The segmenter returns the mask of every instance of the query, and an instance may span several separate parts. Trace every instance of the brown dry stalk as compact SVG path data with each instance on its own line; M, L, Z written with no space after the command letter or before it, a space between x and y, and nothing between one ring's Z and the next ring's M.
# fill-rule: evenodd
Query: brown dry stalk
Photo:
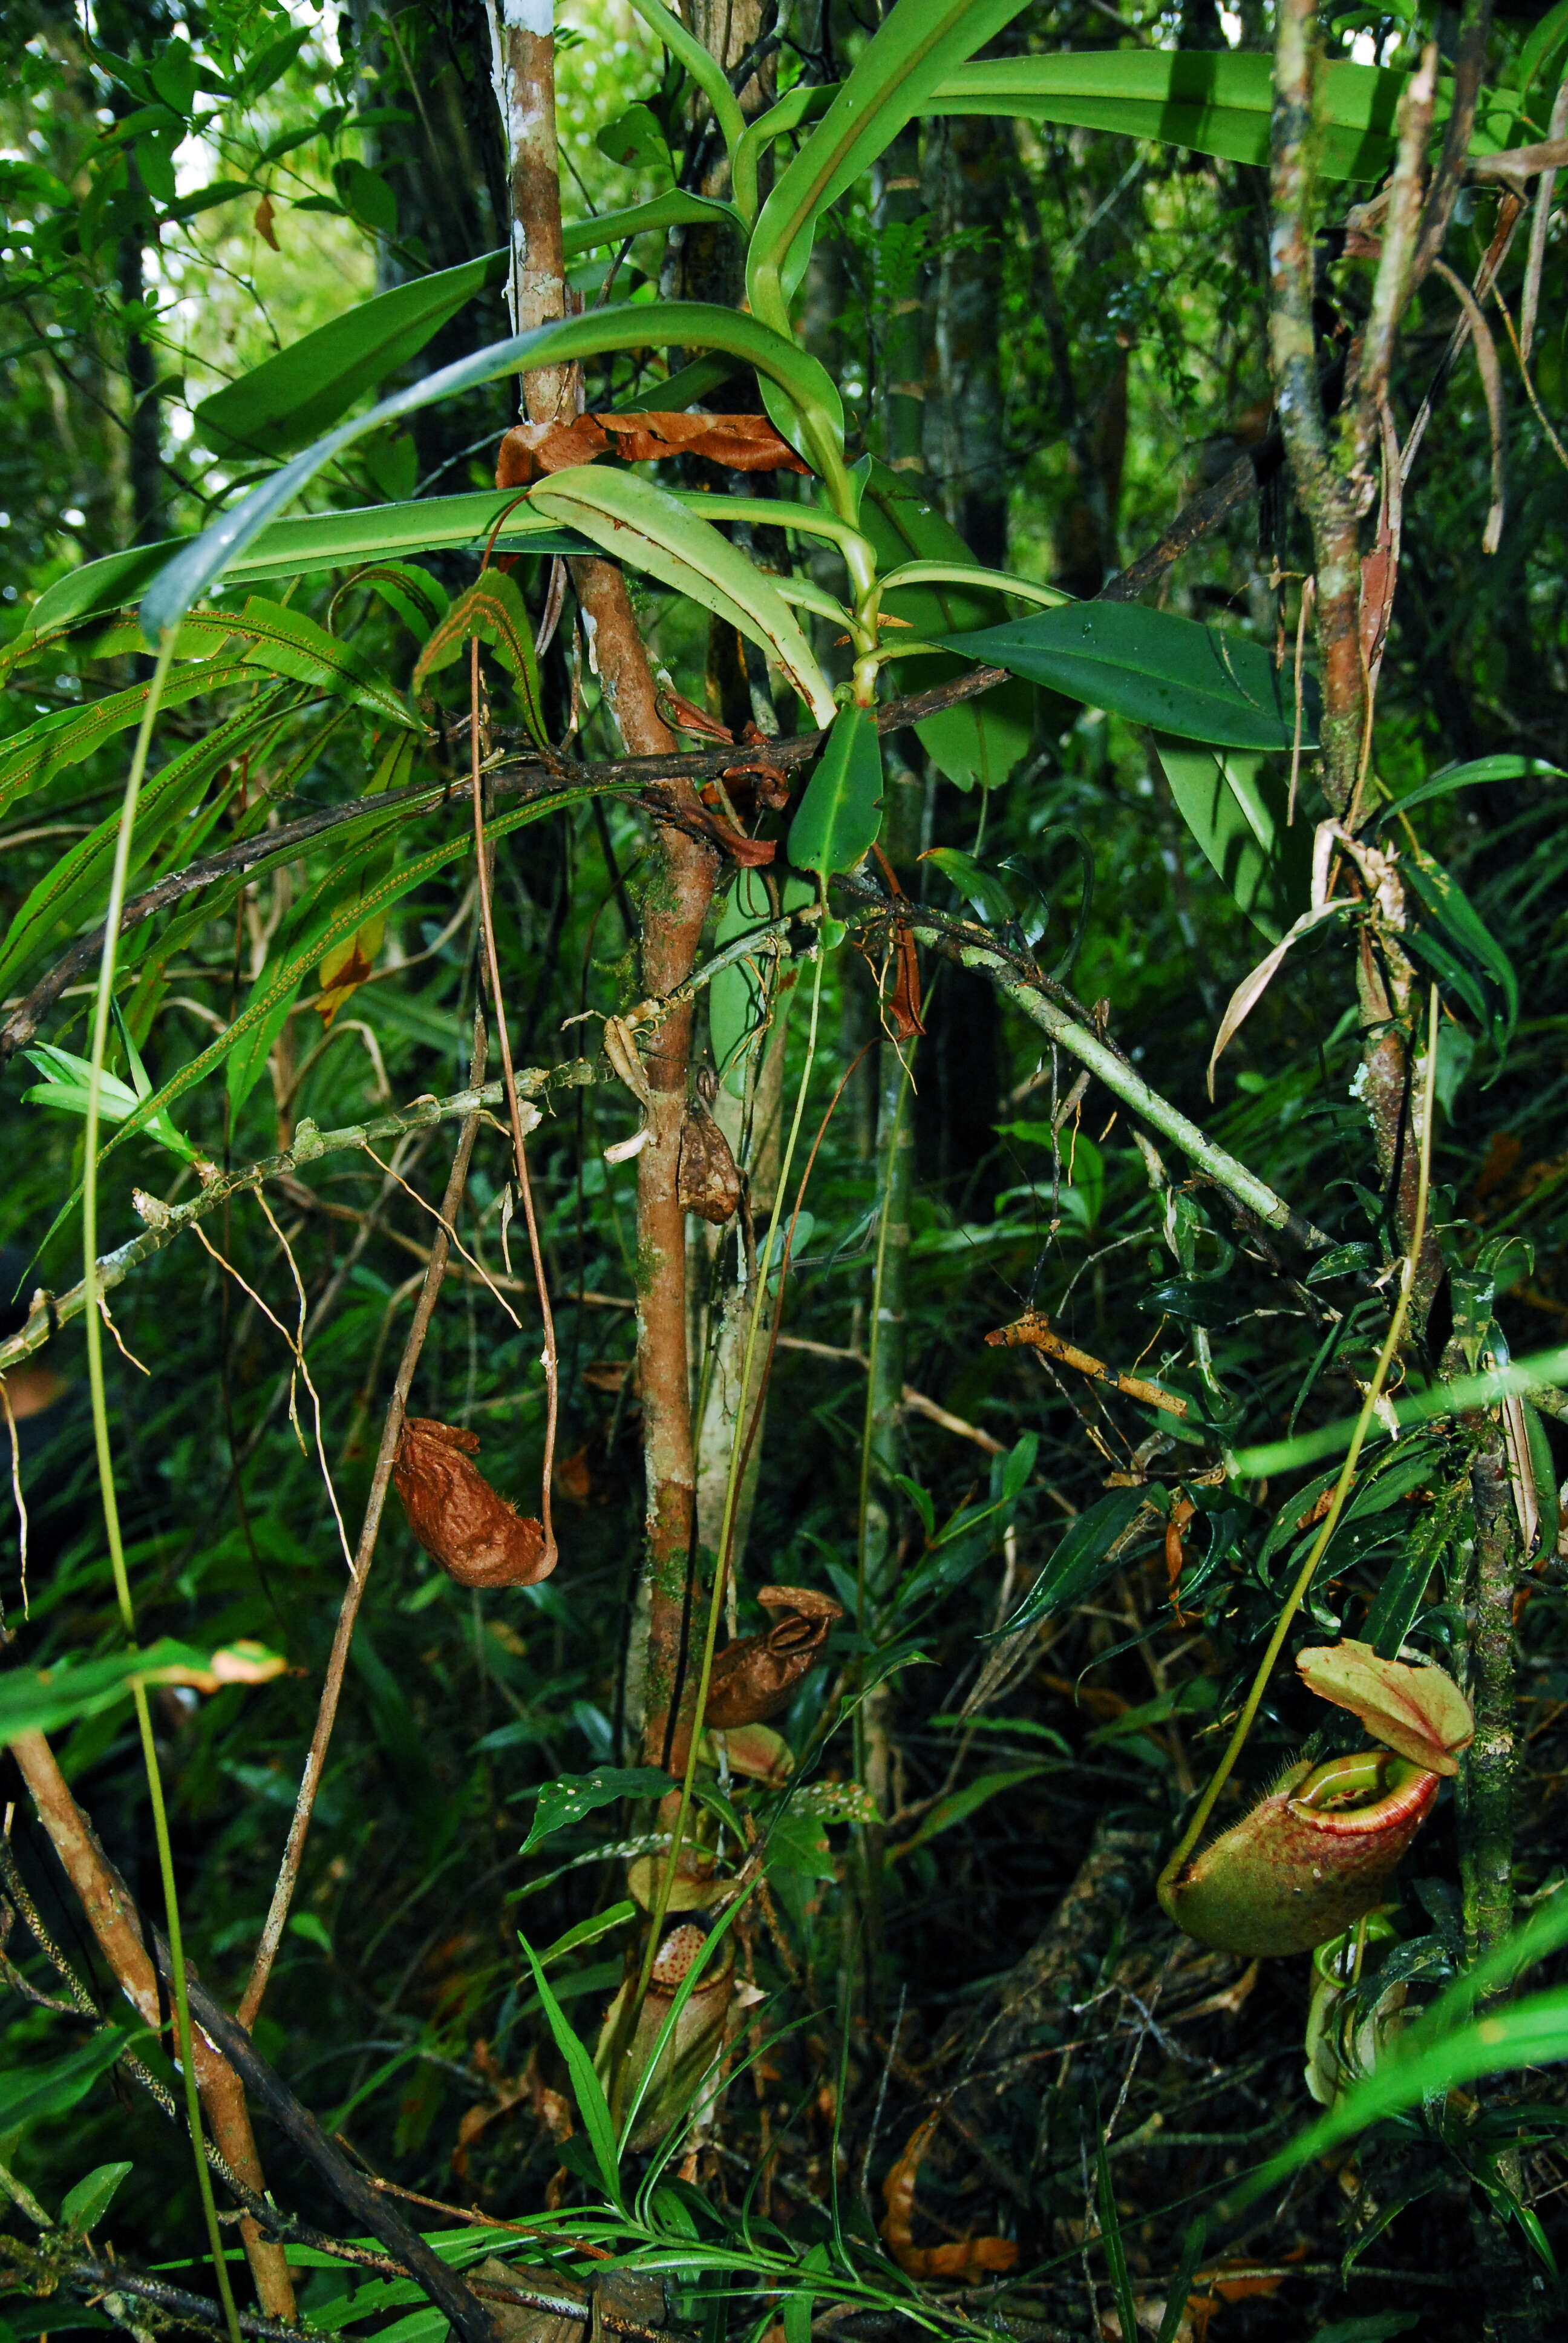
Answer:
M1189 1413L1187 1401L1158 1385L1138 1377L1119 1372L1051 1332L1043 1314L1030 1311L1017 1321L985 1335L988 1346L1029 1347L1046 1353L1080 1373L1143 1403L1181 1418Z
M517 1081L511 1054L494 926L489 855L485 836L480 759L482 729L478 639L470 639L471 723L470 728L472 806L477 872L485 955L501 1060L517 1180L524 1211L543 1333L541 1358L546 1384L546 1420L539 1513L544 1540L538 1575L543 1578L554 1568L557 1553L552 1526L551 1493L558 1412L558 1363L554 1322L528 1161Z
M132 1903L66 1784L43 1733L26 1732L15 1737L10 1745L41 1822L78 1897L98 1946L121 1990L143 2022L156 2035L164 2026L156 1973ZM225 2161L255 2195L264 2196L265 2185L240 2077L198 2026L192 2026L192 2043L197 2084L215 2143ZM264 2237L254 2219L245 2217L240 2230L258 2300L266 2315L292 2322L297 2315L294 2291L283 2247Z
M317 1716L273 1896L238 2014L241 2024L248 2028L260 2006L289 1910L336 1718L353 1632L373 1561L387 1493L401 1437L407 1397L444 1279L449 1250L449 1235L463 1193L480 1118L477 1111L464 1120L442 1202L440 1221L389 1401L349 1582L345 1591L319 1702ZM469 1087L477 1091L484 1078L486 1047L482 1017L477 1012Z

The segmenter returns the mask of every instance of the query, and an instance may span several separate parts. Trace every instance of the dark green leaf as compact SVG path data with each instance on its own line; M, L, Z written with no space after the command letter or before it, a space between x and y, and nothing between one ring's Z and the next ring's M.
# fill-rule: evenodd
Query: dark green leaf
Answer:
M102 2164L72 2187L61 2206L60 2225L87 2233L105 2214L122 2183L135 2167L130 2161Z
M538 1789L535 1817L521 1853L528 1855L547 1837L584 1819L591 1812L624 1798L660 1798L675 1786L667 1775L652 1767L621 1768L605 1766L587 1775L560 1777Z
M1024 1602L993 1635L1008 1635L1088 1598L1102 1580L1121 1565L1121 1554L1110 1555L1146 1501L1144 1490L1122 1487L1110 1493L1076 1517L1062 1536Z
M1417 784L1381 809L1376 820L1382 824L1424 803L1473 785L1531 779L1552 779L1566 778L1562 769L1540 759L1504 753L1484 757L1444 769Z
M1290 823L1288 783L1282 769L1270 765L1261 754L1238 750L1218 751L1164 738L1156 741L1160 760L1183 820L1223 884L1269 942L1277 942L1310 901L1312 828L1304 820Z
M674 166L665 135L650 107L638 102L597 134L595 145L612 162L624 167L658 171L673 179Z
M1289 751L1295 733L1288 685L1267 651L1246 638L1138 604L1074 604L1037 612L977 632L937 637L946 647L980 663L1000 666L1066 696L1177 736L1222 746ZM1305 746L1315 744L1311 721L1302 733Z
M498 343L431 373L327 434L233 506L164 568L142 601L143 622L149 642L156 642L225 573L332 458L383 425L505 375L626 349L676 346L728 352L781 386L802 417L806 439L824 464L841 461L844 415L838 391L822 366L796 345L749 316L711 303L656 301L625 304L545 325ZM386 544L374 543L363 550L387 551Z
M788 856L798 870L813 871L820 880L852 870L869 850L879 831L883 777L879 739L873 719L859 706L841 708L792 821L788 839Z
M999 787L1029 750L1033 730L1033 699L1028 683L1010 679L978 699L920 720L914 728L922 746L945 776L961 789ZM872 457L856 469L864 476L859 524L877 551L879 568L885 572L912 559L939 560L980 568L967 543L943 515L927 481L894 471ZM1000 595L960 586L928 584L897 588L886 594L880 608L922 639L998 623L1007 613ZM922 659L918 671L922 690L963 672L961 660Z
M618 2150L608 2104L588 2053L574 2033L545 1975L542 1965L525 1937L518 1939L534 1976L535 1985L556 2045L568 2068L576 2104L604 2187L613 2204L619 2201Z
M75 2106L126 2050L143 2038L143 2029L129 2033L110 2025L91 2036L70 2054L45 2066L14 2069L0 2078L0 2134L15 2132L41 2118L60 2115Z

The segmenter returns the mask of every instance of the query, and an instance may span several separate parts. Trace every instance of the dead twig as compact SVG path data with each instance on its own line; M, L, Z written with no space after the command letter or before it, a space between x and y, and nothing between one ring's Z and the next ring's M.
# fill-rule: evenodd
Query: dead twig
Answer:
M464 1119L442 1202L440 1221L388 1404L348 1584L345 1589L313 1732L283 1857L239 2013L240 2023L248 2028L259 2009L289 1910L336 1718L353 1632L373 1561L387 1489L402 1432L407 1402L444 1279L449 1250L448 1233L460 1205L480 1117L477 1106ZM486 1046L482 1016L476 1012L468 1095L480 1093L485 1067Z

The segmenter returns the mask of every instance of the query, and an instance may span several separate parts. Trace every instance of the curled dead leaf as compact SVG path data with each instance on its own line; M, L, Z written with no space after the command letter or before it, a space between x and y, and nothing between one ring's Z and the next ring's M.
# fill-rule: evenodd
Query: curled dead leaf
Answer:
M405 1425L394 1468L394 1481L416 1537L427 1554L459 1584L477 1588L534 1584L551 1574L558 1558L538 1521L523 1516L492 1488L470 1460L481 1444L476 1433L427 1419L409 1419Z
M742 1181L728 1140L709 1109L709 1102L701 1096L689 1106L682 1126L678 1172L678 1200L683 1209L719 1227L728 1222L739 1208Z
M919 2126L883 2180L884 2213L879 2231L895 2262L910 2277L948 2278L971 2284L986 2275L1010 2269L1018 2260L1018 2243L995 2236L961 2239L933 2247L915 2246L912 2227L919 2173L940 2119L933 2113Z
M605 415L595 419L617 440L618 451L628 462L656 460L678 453L696 455L731 469L745 471L787 470L805 474L809 470L764 416L651 411L630 415Z
M584 415L563 422L518 424L506 433L498 453L497 487L503 489L526 486L538 477L588 464L611 448L627 462L653 461L682 453L699 456L728 468L749 472L783 469L805 474L809 470L763 416L651 412L623 415Z
M705 1723L722 1729L759 1723L785 1706L796 1684L821 1659L832 1624L843 1615L841 1605L816 1590L769 1585L759 1590L758 1602L779 1614L765 1633L735 1640L718 1654L712 1668Z
M1456 1775L1459 1755L1473 1739L1473 1716L1465 1695L1441 1667L1415 1666L1381 1657L1372 1646L1350 1638L1332 1646L1310 1647L1298 1654L1296 1665L1304 1684L1320 1696L1353 1713L1373 1736L1401 1755L1435 1774Z

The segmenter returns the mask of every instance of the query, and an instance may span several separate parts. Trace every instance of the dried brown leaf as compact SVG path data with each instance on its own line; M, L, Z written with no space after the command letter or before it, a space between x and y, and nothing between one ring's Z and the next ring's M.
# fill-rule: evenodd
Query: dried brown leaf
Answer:
M409 1419L405 1425L392 1476L413 1530L423 1549L460 1585L481 1588L534 1584L550 1574L557 1559L538 1520L523 1516L492 1488L470 1460L481 1444L476 1433L427 1419Z

